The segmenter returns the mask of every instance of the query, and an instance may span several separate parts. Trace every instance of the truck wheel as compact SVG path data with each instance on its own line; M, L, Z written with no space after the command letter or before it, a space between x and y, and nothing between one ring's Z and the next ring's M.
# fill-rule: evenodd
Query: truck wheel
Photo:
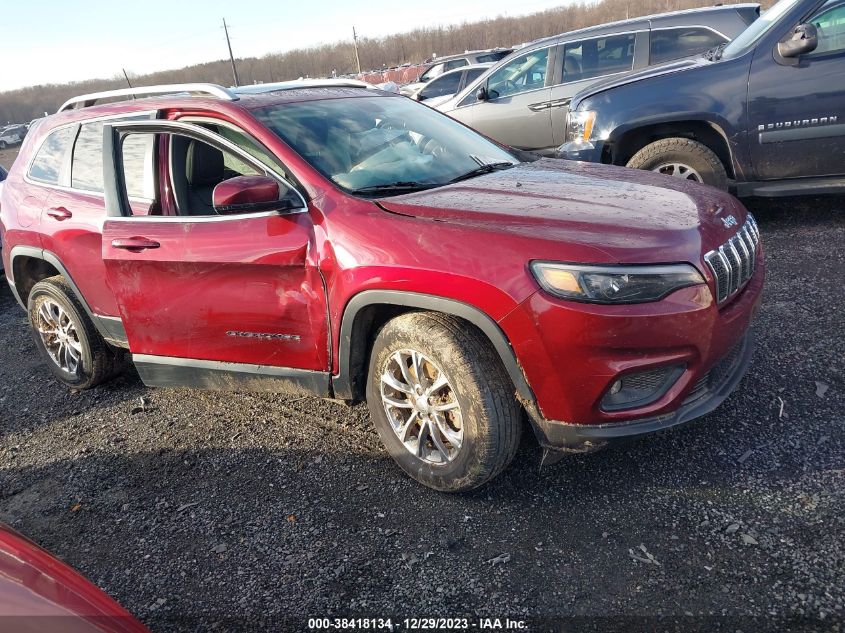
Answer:
M69 387L82 390L91 388L114 376L122 369L123 353L110 347L100 335L88 317L81 303L63 277L59 275L42 280L33 286L28 296L28 313L32 334L39 352L56 378Z
M402 315L387 323L380 331L374 343L370 359L367 390L368 405L377 430L390 455L407 474L426 486L440 491L461 492L481 486L504 470L512 460L518 447L522 426L521 410L516 401L512 384L497 355L483 335L459 320L443 314L416 312Z
M627 166L633 168L653 171L681 179L704 183L725 190L729 189L726 171L720 160L712 150L697 141L685 138L666 138L654 142L641 149L628 161Z

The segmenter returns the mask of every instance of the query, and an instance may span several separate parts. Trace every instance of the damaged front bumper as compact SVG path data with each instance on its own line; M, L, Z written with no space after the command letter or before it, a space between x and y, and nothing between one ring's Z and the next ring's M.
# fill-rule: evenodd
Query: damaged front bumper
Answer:
M562 455L568 453L586 453L601 449L610 442L666 430L686 424L713 411L734 391L745 374L752 358L754 346L753 335L750 329L731 351L710 368L695 384L678 409L672 412L652 417L614 423L591 425L575 424L546 420L536 411L529 411L538 440L542 447L548 451ZM546 456L544 462L556 461Z

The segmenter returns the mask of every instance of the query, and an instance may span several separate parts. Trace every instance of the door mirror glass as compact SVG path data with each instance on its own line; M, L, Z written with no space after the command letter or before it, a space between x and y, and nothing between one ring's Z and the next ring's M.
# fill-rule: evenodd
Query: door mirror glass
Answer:
M292 208L288 200L280 200L280 189L277 181L267 176L257 175L255 176L238 176L222 181L214 187L212 198L214 210L217 214L226 215L286 209Z
M812 24L801 24L796 27L791 37L787 40L778 44L778 53L785 58L794 58L814 51L818 46L818 32L816 27Z

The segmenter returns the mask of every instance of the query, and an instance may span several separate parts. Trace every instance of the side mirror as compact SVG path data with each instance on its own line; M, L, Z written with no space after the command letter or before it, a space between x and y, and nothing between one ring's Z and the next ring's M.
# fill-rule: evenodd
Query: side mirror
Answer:
M425 96L420 93L422 92L417 92L412 98L417 101L420 102L425 100L426 98Z
M280 200L280 189L277 181L267 176L239 176L228 179L216 185L213 191L212 198L214 210L219 214L225 215L287 209L291 208L290 202L286 200Z
M796 27L790 39L778 43L778 52L782 58L794 58L814 51L818 45L818 32L816 27L812 24L801 24Z
M487 90L485 86L482 86L477 89L476 96L478 101L489 101L489 95Z

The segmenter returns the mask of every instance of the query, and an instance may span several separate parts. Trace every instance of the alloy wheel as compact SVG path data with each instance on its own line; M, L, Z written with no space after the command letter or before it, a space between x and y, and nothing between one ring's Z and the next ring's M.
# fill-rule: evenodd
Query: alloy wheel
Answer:
M704 181L698 171L686 164L674 162L662 164L654 168L653 171L673 177L696 182L703 183Z
M50 299L45 299L40 304L37 310L36 328L48 354L55 364L64 371L74 375L80 370L82 355L82 345L79 338L76 326L65 309L56 302Z
M445 464L455 460L463 444L464 432L462 412L455 392L446 374L429 358L416 350L398 350L391 355L380 378L380 392L383 406L393 430L407 450L418 458L433 464Z

